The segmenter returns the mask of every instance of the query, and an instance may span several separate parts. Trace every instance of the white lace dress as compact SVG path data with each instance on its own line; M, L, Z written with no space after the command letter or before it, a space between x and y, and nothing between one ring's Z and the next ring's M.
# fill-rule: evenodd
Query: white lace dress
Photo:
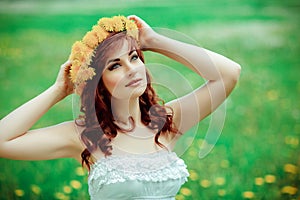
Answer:
M91 200L118 200L147 199L174 200L182 184L186 181L189 175L184 161L177 156L175 152L159 151L159 152L148 154L143 154L113 155L106 158L102 158L92 165L88 178L89 192Z

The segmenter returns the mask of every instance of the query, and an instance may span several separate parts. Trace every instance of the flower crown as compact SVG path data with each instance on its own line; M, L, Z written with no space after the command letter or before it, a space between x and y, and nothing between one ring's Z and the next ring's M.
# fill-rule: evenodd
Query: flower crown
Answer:
M89 67L90 64L95 52L96 47L108 37L110 33L117 33L127 31L127 35L128 35L138 40L138 28L136 24L132 21L128 19L124 16L115 16L111 18L101 18L96 25L94 25L91 31L87 32L81 41L77 41L73 44L71 54L69 58L72 64L70 71L70 78L75 87L75 92L79 94L81 93L83 88L86 83L86 81L92 79L96 74L93 68Z

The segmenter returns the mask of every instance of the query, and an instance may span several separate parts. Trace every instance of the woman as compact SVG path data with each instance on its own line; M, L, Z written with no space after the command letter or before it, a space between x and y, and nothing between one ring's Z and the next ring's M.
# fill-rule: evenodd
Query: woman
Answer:
M5 158L27 160L40 160L70 157L76 159L89 169L89 192L92 199L174 199L181 185L186 181L188 174L185 164L173 151L174 146L181 135L207 116L221 104L231 92L235 86L240 72L240 66L227 58L205 49L168 38L157 33L146 23L137 16L118 16L111 18L102 18L84 38L74 44L69 61L63 64L54 84L45 91L12 112L2 119L0 123L0 155ZM145 66L142 51L152 51L162 54L183 64L208 80L204 85L196 89L189 94L162 105L151 85L151 78ZM82 114L77 120L39 129L29 130L37 120L55 104L75 91L81 98L81 108Z

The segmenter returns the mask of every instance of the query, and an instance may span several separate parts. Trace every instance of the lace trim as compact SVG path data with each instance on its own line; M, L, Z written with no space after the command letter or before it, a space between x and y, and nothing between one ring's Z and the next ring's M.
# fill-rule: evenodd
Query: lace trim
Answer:
M104 158L99 159L96 163L91 166L91 170L88 179L88 183L91 188L94 184L98 189L104 184L110 184L118 182L123 182L131 180L147 181L158 182L165 181L171 179L184 179L186 182L189 175L186 166L183 160L178 157L175 152L160 151L151 154L147 154L141 155L142 154L134 155L133 154L118 156L120 155L114 155Z

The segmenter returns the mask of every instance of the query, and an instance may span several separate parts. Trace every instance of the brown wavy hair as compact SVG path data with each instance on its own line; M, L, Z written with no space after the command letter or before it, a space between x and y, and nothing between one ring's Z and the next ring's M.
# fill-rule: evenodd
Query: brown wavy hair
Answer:
M91 154L99 148L106 156L111 155L112 146L110 144L111 140L116 137L118 132L126 132L131 130L125 130L117 125L114 121L113 115L111 109L111 95L104 85L101 75L104 69L106 61L111 52L121 48L125 41L128 41L129 51L135 50L144 64L144 57L137 41L133 38L127 35L126 32L116 34L112 34L97 47L95 51L95 55L92 60L90 67L94 68L97 75L93 79L88 81L81 95L81 107L80 109L83 114L80 118L84 123L79 125L86 127L81 134L81 138L86 147L84 151L81 153L82 165L86 165L89 170L92 163L90 159ZM164 145L159 142L158 139L161 134L171 133L176 134L177 130L173 123L173 112L171 108L164 106L164 102L159 98L151 84L151 78L149 73L146 69L147 86L143 94L139 98L139 103L141 114L141 122L145 125L156 132L154 139L155 143L164 149ZM132 117L128 120L133 124L131 131L134 127L134 122Z

